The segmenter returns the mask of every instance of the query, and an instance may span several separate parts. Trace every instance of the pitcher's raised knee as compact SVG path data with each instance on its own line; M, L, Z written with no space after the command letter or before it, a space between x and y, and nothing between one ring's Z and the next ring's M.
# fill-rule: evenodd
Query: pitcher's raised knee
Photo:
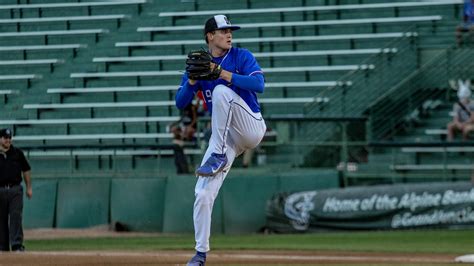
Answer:
M213 104L215 104L222 100L229 100L233 99L231 97L232 90L226 86L224 85L217 85L214 89L212 93Z

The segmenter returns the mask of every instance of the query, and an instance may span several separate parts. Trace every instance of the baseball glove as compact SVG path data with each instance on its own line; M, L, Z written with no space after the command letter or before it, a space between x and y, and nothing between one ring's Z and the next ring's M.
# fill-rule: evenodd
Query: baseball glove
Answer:
M212 62L212 55L206 51L202 50L195 51L191 51L188 55L186 62L186 72L189 79L196 80L213 80L218 79L220 74L222 70L220 66Z

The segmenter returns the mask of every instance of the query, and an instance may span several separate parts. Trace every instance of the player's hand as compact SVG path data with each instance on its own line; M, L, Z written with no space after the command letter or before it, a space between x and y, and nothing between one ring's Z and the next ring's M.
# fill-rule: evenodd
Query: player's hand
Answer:
M225 80L230 83L231 81L232 83L232 77L233 73L225 70L222 70L220 74L220 78L224 79Z
M30 187L31 188L27 188L26 195L30 200L32 197L33 191L32 193L32 188Z

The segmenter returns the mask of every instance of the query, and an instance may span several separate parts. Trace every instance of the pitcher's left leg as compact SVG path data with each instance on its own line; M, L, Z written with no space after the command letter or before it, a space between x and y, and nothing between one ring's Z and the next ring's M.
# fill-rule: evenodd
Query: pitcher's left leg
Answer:
M236 153L232 147L228 147L226 155L229 161L225 169L214 176L208 177L199 176L195 188L195 199L193 211L194 228L195 232L196 250L200 252L206 252L210 249L209 240L211 229L211 219L214 202L225 179L236 156ZM205 158L210 156L210 152L212 149L212 143L211 143L206 153Z

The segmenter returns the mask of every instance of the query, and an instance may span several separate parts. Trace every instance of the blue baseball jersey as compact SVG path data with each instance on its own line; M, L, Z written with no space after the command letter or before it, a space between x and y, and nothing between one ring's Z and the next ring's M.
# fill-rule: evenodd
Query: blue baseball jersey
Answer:
M248 105L253 112L260 112L260 107L255 90L249 89L252 86L245 86L246 82L240 82L240 87L221 79L206 81L200 80L194 85L189 85L187 75L184 73L181 84L176 95L176 105L180 108L190 103L193 99L195 94L200 90L203 92L204 99L209 111L212 112L212 90L218 85L224 85L228 87L238 94ZM213 59L214 63L220 65L223 69L233 73L232 81L234 82L239 79L239 75L244 76L255 76L262 75L261 79L263 84L263 73L254 56L247 49L231 47L231 48L223 57L214 57ZM263 92L263 85L262 90L257 92Z
M465 1L463 10L463 14L467 19L466 23L473 24L474 24L474 7L472 1L468 0L470 1Z

